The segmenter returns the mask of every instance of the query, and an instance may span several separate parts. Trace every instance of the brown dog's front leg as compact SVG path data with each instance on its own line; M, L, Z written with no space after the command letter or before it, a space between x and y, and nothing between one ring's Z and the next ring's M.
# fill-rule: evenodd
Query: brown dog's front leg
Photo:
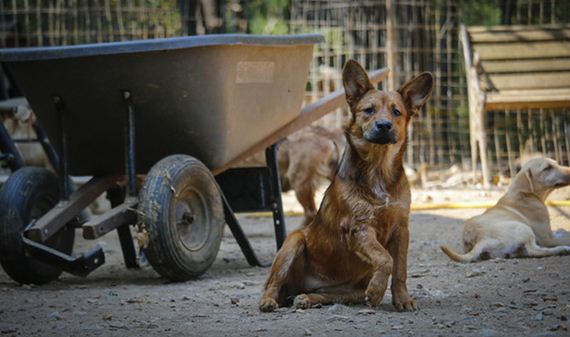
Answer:
M407 220L393 235L388 245L388 248L393 260L393 265L391 289L392 295L392 302L395 308L399 311L413 311L417 309L416 303L409 295L406 283L407 279L407 256L409 240L409 232L407 222Z
M381 301L384 296L388 284L388 280L392 270L393 263L392 258L388 252L378 241L376 237L376 232L371 228L367 226L359 226L361 227L351 228L348 239L349 247L364 261L372 266L372 275L365 292L365 300L369 306L377 306Z
M298 268L302 267L300 259L305 246L304 237L302 233L297 231L292 233L288 236L280 250L277 253L273 262L271 272L264 287L264 291L259 305L259 309L264 312L269 312L274 310L279 307L279 301L281 297L286 297L288 294L281 294L282 288L285 283L290 280L292 271Z

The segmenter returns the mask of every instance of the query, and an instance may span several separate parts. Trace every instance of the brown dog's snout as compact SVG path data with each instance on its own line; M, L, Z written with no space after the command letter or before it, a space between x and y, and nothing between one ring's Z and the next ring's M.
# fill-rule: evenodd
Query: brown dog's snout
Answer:
M379 120L375 121L375 123L376 128L380 131L388 131L392 129L392 124L390 121L386 120Z

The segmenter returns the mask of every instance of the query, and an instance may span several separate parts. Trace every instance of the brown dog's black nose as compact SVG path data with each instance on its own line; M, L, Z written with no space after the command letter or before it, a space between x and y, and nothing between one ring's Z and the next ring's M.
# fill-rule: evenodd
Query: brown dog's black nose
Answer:
M392 123L389 121L383 120L379 120L375 122L375 124L376 128L381 131L389 131L392 127Z

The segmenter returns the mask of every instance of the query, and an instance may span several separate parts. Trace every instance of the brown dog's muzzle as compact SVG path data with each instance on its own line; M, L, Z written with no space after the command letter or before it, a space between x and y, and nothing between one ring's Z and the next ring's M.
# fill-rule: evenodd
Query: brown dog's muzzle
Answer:
M396 133L391 122L387 120L378 120L374 122L374 126L368 130L364 134L364 138L368 141L377 144L395 144L397 141Z

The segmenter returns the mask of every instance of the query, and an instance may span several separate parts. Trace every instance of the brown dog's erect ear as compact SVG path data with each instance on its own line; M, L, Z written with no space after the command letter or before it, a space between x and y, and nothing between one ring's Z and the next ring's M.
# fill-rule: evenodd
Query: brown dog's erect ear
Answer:
M365 93L374 88L366 72L359 63L353 60L349 60L345 65L343 71L343 83L345 91L346 98L349 105L351 106L359 100Z
M397 90L402 96L407 107L412 114L417 112L426 102L429 98L431 94L434 84L434 79L431 73L424 72L406 83Z

